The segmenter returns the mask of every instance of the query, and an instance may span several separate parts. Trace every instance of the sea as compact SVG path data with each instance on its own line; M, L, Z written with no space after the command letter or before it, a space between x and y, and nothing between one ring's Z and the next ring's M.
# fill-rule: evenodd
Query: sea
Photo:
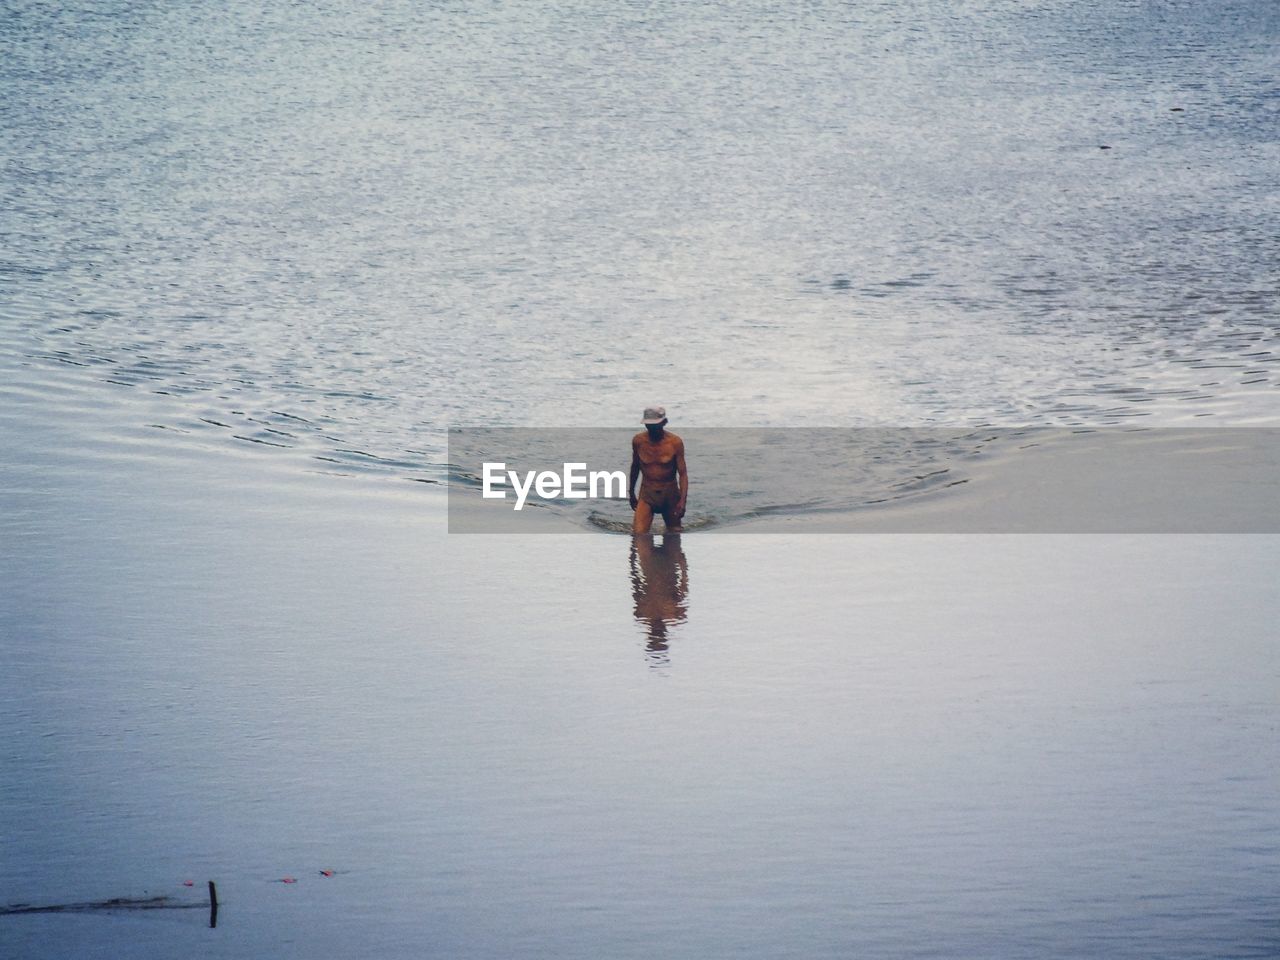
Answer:
M992 0L615 2L0 0L0 721L0 953L8 957L367 954L390 957L1280 957L1280 771L1275 537L870 537L633 543L613 525L561 515L567 538L465 538L442 531L450 429L618 429L620 468L644 407L664 404L673 429L803 429L822 446L864 429L889 430L914 469L921 437L976 438L995 428L1085 431L1277 426L1280 417L1280 12L1275 0ZM898 468L857 473L856 488L744 505L714 490L690 507L701 526L853 509L920 477ZM108 901L195 897L210 878L225 892L216 929L194 910L140 910Z

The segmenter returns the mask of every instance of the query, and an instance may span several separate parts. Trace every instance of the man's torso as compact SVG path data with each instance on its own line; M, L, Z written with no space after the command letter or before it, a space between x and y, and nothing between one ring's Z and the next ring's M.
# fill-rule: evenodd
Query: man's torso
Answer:
M665 431L662 440L655 442L650 440L647 431L637 434L633 439L633 449L640 463L642 475L647 484L659 484L673 481L677 476L677 458L681 443L680 437Z

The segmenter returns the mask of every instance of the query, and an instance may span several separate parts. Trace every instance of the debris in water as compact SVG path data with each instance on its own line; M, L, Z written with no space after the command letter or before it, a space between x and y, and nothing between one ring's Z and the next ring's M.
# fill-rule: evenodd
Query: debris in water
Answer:
M44 913L108 911L127 910L196 909L209 908L209 903L199 902L176 901L166 895L148 898L115 898L99 901L42 905L34 905L22 903L0 906L0 915Z

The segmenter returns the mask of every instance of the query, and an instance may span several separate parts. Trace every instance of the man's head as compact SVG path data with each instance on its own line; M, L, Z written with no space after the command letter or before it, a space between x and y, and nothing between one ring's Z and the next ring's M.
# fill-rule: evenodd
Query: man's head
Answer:
M667 422L665 408L657 405L645 408L642 421L649 433L655 439L661 437L663 429Z

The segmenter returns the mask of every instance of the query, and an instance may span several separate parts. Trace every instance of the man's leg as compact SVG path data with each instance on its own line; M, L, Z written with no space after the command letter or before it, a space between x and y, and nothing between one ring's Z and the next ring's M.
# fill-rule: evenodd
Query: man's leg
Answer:
M632 532L635 534L645 534L649 533L651 527L653 516L653 507L642 498L639 500L634 514Z
M660 511L664 521L665 532L678 532L682 530L682 521L675 516L679 493L678 488L673 488L671 493L665 498Z
M674 533L682 531L682 521L675 518L675 505L667 505L661 512L664 522L665 532L669 532Z

